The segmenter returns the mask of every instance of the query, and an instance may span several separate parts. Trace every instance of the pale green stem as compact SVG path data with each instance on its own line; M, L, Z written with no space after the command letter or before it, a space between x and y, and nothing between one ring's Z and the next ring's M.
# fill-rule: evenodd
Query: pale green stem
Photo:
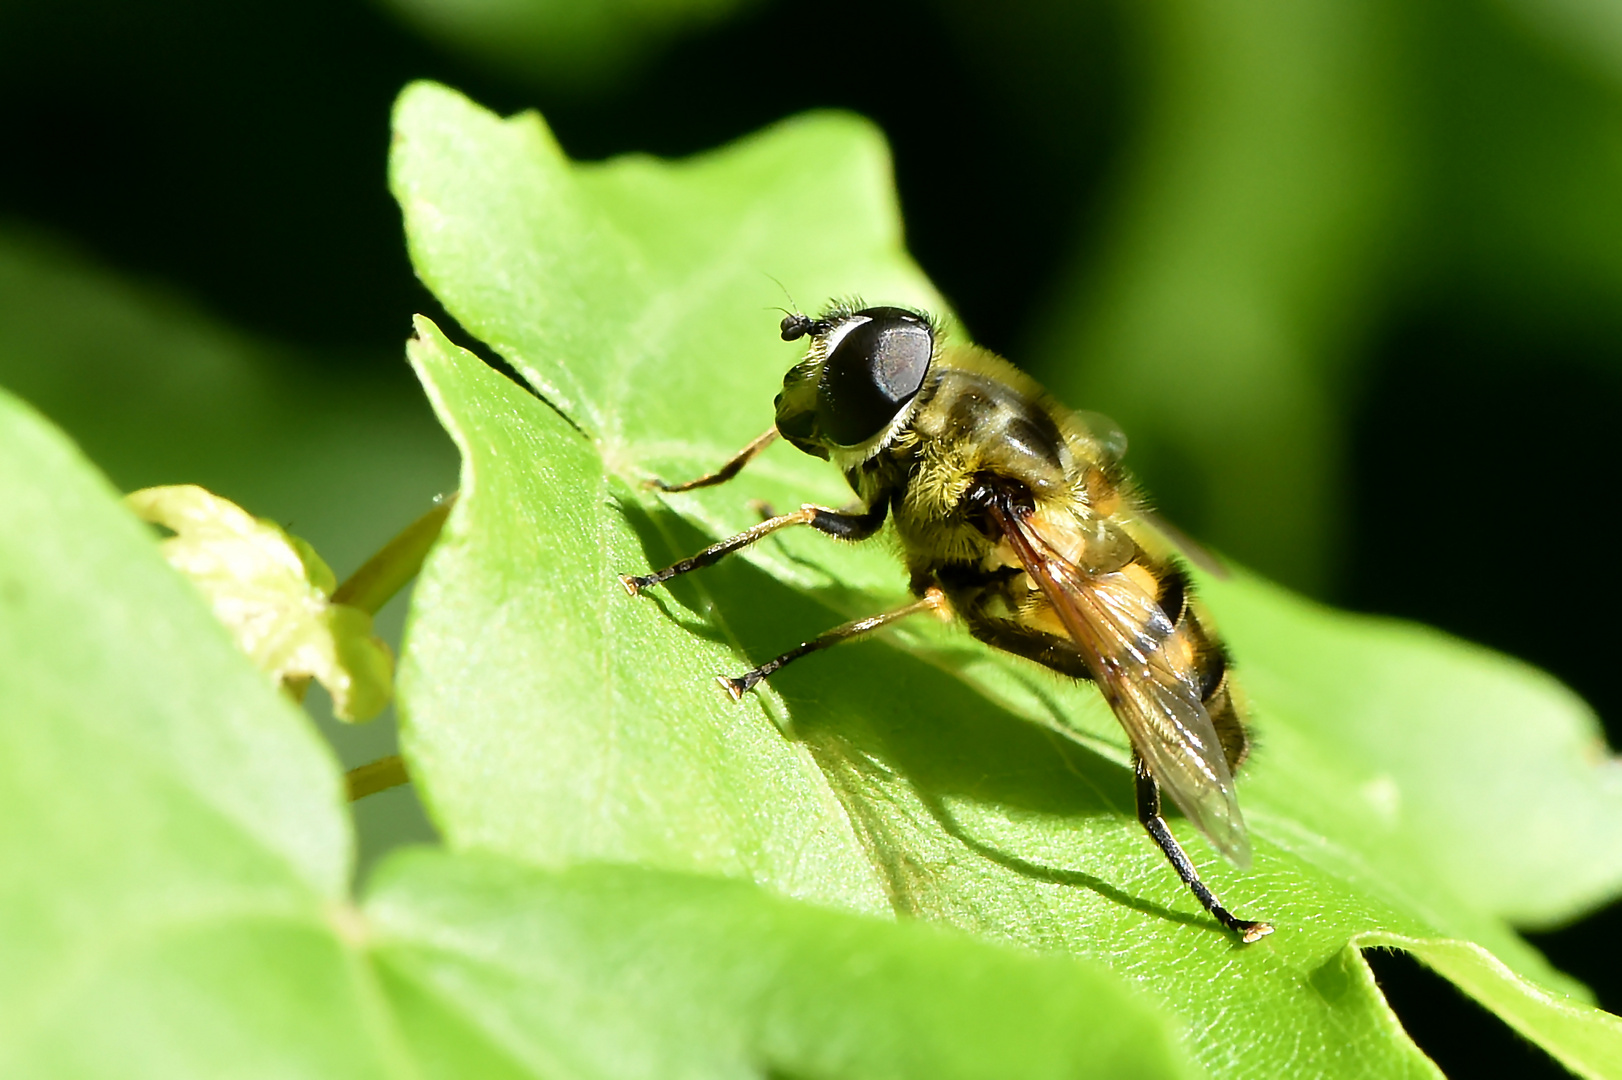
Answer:
M452 493L407 527L338 587L330 598L332 602L349 605L375 615L393 596L417 575L429 549L437 538L458 495ZM394 754L351 770L346 775L349 799L353 801L411 781L401 756ZM288 687L300 699L307 684L305 679L301 685Z

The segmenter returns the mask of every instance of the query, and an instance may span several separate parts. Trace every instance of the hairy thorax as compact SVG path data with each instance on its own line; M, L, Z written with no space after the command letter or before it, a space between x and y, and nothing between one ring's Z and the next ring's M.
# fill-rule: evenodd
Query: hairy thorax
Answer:
M1087 569L1115 568L1130 560L1134 545L1109 519L1120 510L1122 496L1110 462L1087 431L1070 414L1004 361L979 349L960 348L945 354L905 428L887 449L881 484L893 487L895 528L911 569L948 564L990 570L1019 563L1006 544L990 540L967 495L988 478L1015 485L1028 495L1034 517L1046 524L1045 532L1065 544L1061 553Z

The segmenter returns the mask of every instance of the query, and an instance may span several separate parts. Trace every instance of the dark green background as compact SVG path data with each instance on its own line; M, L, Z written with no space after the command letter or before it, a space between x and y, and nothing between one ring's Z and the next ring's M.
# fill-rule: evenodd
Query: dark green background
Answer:
M399 357L413 311L452 323L411 274L384 176L389 103L409 78L436 77L505 112L539 106L572 156L589 158L636 150L674 156L708 148L803 108L838 105L873 116L891 138L911 248L976 338L1073 392L1095 380L1071 317L1106 291L1115 229L1158 192L1135 189L1162 140L1175 139L1178 85L1165 74L1223 37L1227 20L1270 26L1266 5L1226 8L1205 28L1194 6L1018 1L990 16L971 3L761 3L593 78L491 62L412 31L382 7L357 2L15 1L0 8L0 222L171 292L271 347L291 369L410 383ZM1510 0L1431 1L1378 12L1372 66L1346 76L1318 134L1331 151L1353 138L1361 106L1391 118L1401 144L1370 155L1386 209L1377 258L1328 240L1300 257L1304 277L1323 280L1328 329L1319 339L1340 455L1323 481L1332 536L1304 561L1267 543L1278 531L1264 509L1220 526L1197 463L1179 469L1179 444L1142 424L1134 451L1170 516L1262 569L1343 606L1416 618L1530 659L1566 679L1596 707L1617 743L1622 705L1614 673L1622 637L1607 600L1617 546L1610 524L1620 455L1612 435L1622 404L1622 44L1608 55L1606 31L1541 28ZM1556 1067L1514 1043L1502 1026L1407 960L1376 957L1375 965L1414 1037L1454 1076L1520 1056L1527 1072ZM1536 940L1558 965L1588 982L1612 1012L1622 1008L1622 918L1613 911ZM139 473L59 416L119 482ZM1208 133L1229 147L1266 144L1242 126ZM173 441L187 432L156 424L128 440ZM1301 28L1279 22L1271 46L1287 54ZM405 521L379 521L355 557ZM1363 260L1358 272L1312 261ZM1265 242L1241 229L1223 243ZM139 475L139 483L199 479Z

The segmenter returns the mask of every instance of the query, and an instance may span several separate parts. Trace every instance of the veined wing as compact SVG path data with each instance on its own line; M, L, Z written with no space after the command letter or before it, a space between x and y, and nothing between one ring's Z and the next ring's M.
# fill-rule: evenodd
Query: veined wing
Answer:
M1090 574L1057 552L1035 525L1010 507L994 504L990 509L1028 574L1036 583L1083 656L1093 676L1151 774L1179 808L1225 854L1243 867L1250 863L1250 848L1246 829L1237 801L1234 781L1218 737L1190 673L1177 668L1163 647L1176 629L1156 601L1134 579L1119 571Z

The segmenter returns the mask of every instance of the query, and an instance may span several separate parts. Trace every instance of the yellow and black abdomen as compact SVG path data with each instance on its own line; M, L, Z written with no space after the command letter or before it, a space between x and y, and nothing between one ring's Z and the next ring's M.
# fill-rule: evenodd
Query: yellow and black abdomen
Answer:
M1248 755L1249 742L1238 692L1231 676L1231 662L1226 648L1209 625L1209 616L1203 614L1194 596L1191 582L1183 568L1170 561L1152 562L1147 555L1141 555L1141 564L1158 582L1157 603L1175 629L1167 644L1168 654L1180 662L1198 688L1202 702L1217 732L1230 770L1236 770Z

